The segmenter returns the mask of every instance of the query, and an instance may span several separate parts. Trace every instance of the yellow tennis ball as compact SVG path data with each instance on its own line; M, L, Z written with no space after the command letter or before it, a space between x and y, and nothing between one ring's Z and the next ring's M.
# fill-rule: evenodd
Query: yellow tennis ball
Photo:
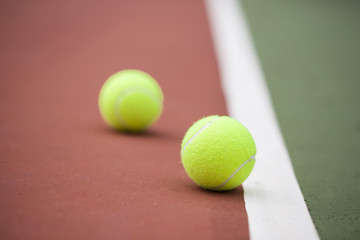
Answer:
M214 116L216 115L203 118L193 124L186 133L183 139L181 149L181 157L184 168L191 179L196 183L206 189L217 191L224 191L233 189L237 187L250 175L255 163L256 145L249 131L240 123L235 119L225 116Z
M99 108L102 116L106 123L115 129L122 131L137 132L143 131L158 119L163 109L163 94L161 89L155 79L145 72L137 70L123 70L112 75L108 78L100 90L99 99Z

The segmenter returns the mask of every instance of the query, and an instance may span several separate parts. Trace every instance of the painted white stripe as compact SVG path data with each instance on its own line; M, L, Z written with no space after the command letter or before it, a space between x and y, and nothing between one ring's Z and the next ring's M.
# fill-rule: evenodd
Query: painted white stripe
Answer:
M229 176L223 183L218 186L210 188L209 189L215 190L223 187L235 176L238 171L240 171L240 169L244 167L246 164L252 160L255 161L255 155L252 156L244 162Z
M188 145L190 143L203 131L211 124L216 120L220 117L219 116L215 118L210 121L206 124L197 132L195 132L197 133L193 135L184 146L182 150L182 155L183 153L185 150L185 149Z
M265 239L319 239L295 176L287 150L284 143L272 106L270 98L259 63L256 56L241 8L236 0L206 0L206 4L217 55L220 73L227 103L228 111L230 115L244 124L251 132L257 145L257 162L252 173L243 185L245 201L249 222L250 236L252 240Z

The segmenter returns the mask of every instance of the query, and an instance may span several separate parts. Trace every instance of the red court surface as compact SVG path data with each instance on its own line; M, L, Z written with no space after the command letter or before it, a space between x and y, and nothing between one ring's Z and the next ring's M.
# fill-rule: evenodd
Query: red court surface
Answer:
M190 180L182 167L180 157L180 144L187 128L201 117L213 114L225 115L226 109L203 1L67 1L0 1L0 109L0 239L249 239L247 218L241 188L225 193L216 193L203 190ZM120 69L134 68L144 70L156 78L163 89L165 98L163 115L157 123L144 134L133 135L117 133L108 128L101 118L97 106L97 99L100 88L108 76Z

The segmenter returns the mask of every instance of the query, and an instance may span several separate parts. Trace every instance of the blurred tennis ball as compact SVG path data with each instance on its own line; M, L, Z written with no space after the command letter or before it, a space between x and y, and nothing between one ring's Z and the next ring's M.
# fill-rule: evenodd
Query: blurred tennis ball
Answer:
M113 128L121 131L136 132L140 132L144 130L154 123L160 117L163 107L163 94L161 89L155 79L145 72L133 69L120 71L110 76L103 85L100 91L98 104L99 104L100 113L107 124Z

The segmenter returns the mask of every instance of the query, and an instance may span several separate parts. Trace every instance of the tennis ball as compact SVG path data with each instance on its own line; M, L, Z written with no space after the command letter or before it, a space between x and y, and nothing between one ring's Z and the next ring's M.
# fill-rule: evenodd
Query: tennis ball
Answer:
M235 119L225 116L218 116L214 115L203 118L193 124L186 133L183 139L181 147L181 157L182 163L189 177L197 184L208 190L219 191L225 191L233 189L237 187L250 175L255 163L256 145L249 131L240 123Z
M98 101L100 112L106 123L115 129L122 131L135 132L140 132L144 130L156 121L159 117L163 108L163 94L161 89L155 79L143 71L135 70L123 70L111 75L106 81L101 88Z

